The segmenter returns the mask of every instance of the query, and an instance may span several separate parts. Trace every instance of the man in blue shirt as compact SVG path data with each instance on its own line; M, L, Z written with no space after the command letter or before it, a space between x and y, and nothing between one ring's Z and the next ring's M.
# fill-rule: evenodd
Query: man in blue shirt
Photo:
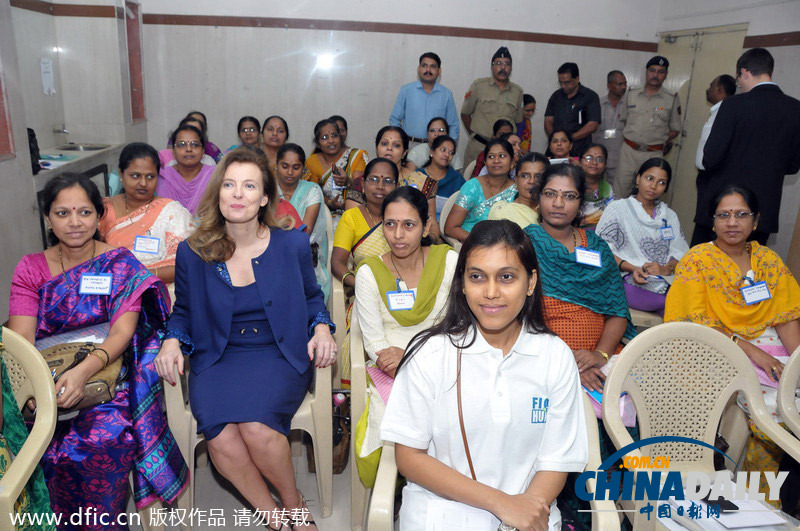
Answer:
M389 119L390 125L402 127L414 143L427 143L427 124L433 117L445 117L450 129L450 136L457 141L459 136L459 120L451 91L437 82L440 72L441 61L438 55L432 52L426 52L420 56L418 69L417 69L419 80L402 86L399 92Z

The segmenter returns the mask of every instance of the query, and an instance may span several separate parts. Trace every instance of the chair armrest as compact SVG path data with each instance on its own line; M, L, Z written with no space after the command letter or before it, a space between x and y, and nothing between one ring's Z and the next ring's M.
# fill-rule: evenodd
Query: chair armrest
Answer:
M796 390L798 382L800 378L800 346L792 354L782 373L777 398L778 410L782 419L796 437L800 438L800 414L797 409L796 404Z
M367 527L368 531L393 531L394 525L394 504L397 479L397 469L395 461L395 450L394 443L384 442L375 483L373 488L368 511Z

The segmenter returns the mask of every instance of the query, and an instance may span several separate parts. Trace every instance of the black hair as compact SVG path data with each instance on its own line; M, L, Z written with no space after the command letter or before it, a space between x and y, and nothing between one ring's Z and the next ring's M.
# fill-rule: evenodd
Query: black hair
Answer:
M197 123L201 126L198 128L205 136L207 133L207 126L203 121L193 117L189 116L183 118L179 123L179 127L186 125L192 125L193 123Z
M288 153L291 152L297 154L300 160L303 165L305 164L306 158L305 152L302 147L296 144L292 143L285 143L277 150L276 160L279 161Z
M667 178L667 183L664 192L668 190L671 183L672 173L671 165L664 159L660 157L654 157L647 160L641 165L636 174L636 176L642 175L648 170L652 168L659 168L665 171ZM635 196L639 191L634 178L634 183L631 192L631 196Z
M734 77L727 74L721 74L717 79L718 84L723 90L726 96L731 96L735 94L736 90L736 83Z
M454 150L457 146L456 141L451 137L447 135L440 135L433 140L430 150L430 154L428 159L422 167L428 167L432 162L432 156L434 151L440 147L443 143L448 142L454 143Z
M507 126L511 128L512 132L516 131L516 127L509 120L501 118L495 121L492 128L493 133L493 137L496 137L498 132L502 127Z
M577 64L573 62L564 63L558 68L557 73L560 74L569 73L572 78L579 78L579 69Z
M258 131L262 130L261 129L261 125L260 121L256 118L252 116L244 116L237 122L237 134L239 133L242 127L245 122L251 122L255 124ZM288 139L288 133L287 136Z
M99 190L94 182L90 178L83 174L70 172L66 172L49 179L41 193L40 206L45 217L49 216L52 205L61 191L76 186L80 186L85 192L96 211L99 220L104 215L105 211L102 197ZM48 240L51 247L58 244L59 240L51 229L48 232ZM96 240L103 241L98 228L93 237Z
M319 148L319 136L320 138L322 128L326 126L331 125L335 128L336 133L340 135L340 130L338 125L336 121L332 118L329 118L318 121L315 125L314 128L314 143L317 148L314 152L316 153Z
M203 148L205 148L207 141L205 133L193 125L182 124L175 130L170 134L169 145L173 148L176 141L179 132L184 131L189 131L194 133L198 135Z
M464 242L459 255L446 306L441 320L431 328L419 333L412 338L397 369L398 372L420 349L433 336L445 335L456 348L469 348L475 341L478 333L478 321L469 306L464 291L467 258L475 250L503 246L515 252L527 273L539 270L537 257L531 240L517 224L508 220L486 220L476 224ZM541 276L539 276L532 295L527 297L517 320L530 333L543 333L552 334L545 322L544 315Z
M545 171L550 168L551 164L549 159L544 155L540 153L531 151L523 155L518 161L515 169L515 173L517 176L520 172L523 164L528 163L532 163L539 162L544 163Z
M581 199L584 197L586 187L585 176L584 172L581 167L573 164L564 163L552 165L544 172L538 193L538 198L540 205L542 193L547 184L553 179L557 177L566 177L572 180ZM573 227L579 225L581 217L579 211L572 223Z
M435 61L436 62L438 67L440 68L441 66L441 62L440 58L436 53L432 52L426 52L421 55L419 59L419 63L421 63L424 58L429 58Z
M428 129L429 130L433 123L437 121L441 121L444 122L446 131L444 134L449 135L450 131L450 127L447 121L444 117L438 116L433 118L427 123L426 133Z
M528 105L532 103L534 104L536 103L536 99L532 95L528 94L523 94L523 107Z
M349 129L347 121L343 116L339 115L333 115L328 118L328 119L337 122L341 121L344 125L345 129Z
M288 141L290 134L288 124L284 118L278 115L271 115L264 120L262 128L262 134L267 125L270 120L274 119L278 119L281 121L286 132L286 141Z
M376 135L375 143L376 149L378 146L383 136L388 132L395 132L400 135L403 146L404 153L401 159L400 164L404 166L406 162L410 139L408 135L401 127L397 126L388 125L381 128Z
M372 170L374 166L380 163L385 163L392 167L391 171L397 185L399 178L399 171L396 164L388 158L382 157L376 157L368 162L365 168L363 175L364 179L368 176Z
M624 73L622 71L618 70L611 70L607 75L607 83L611 83L613 80L614 76L619 75L624 77Z
M583 157L587 153L589 149L594 148L600 148L603 153L603 156L608 160L608 151L606 146L602 144L593 142L586 145L581 151L580 156Z
M127 169L132 161L141 158L150 158L153 162L156 168L156 174L160 173L161 166L158 151L153 147L146 143L138 142L133 142L125 146L120 153L118 166L120 175Z
M500 138L493 138L486 143L483 153L485 158L488 158L489 150L496 145L502 146L509 156L513 158L514 154L514 150L512 145L506 139Z
M729 184L722 189L714 198L710 205L709 214L713 217L716 213L716 211L723 198L730 195L738 194L743 198L748 207L754 215L754 221L760 213L759 206L759 202L757 197L749 188L733 184Z
M199 115L202 117L202 121L204 125L204 129L207 130L208 122L206 115L203 112L194 110L188 113L187 114L185 118L191 118L192 115Z
M753 76L768 75L772 75L774 68L774 60L770 52L763 48L752 48L741 55L737 61L736 66L736 71L738 75L742 69L748 70Z
M392 191L385 197L381 206L381 216L384 217L386 209L389 204L403 200L409 203L417 212L421 220L423 225L427 224L429 217L428 201L424 194L416 188L408 186L401 186ZM432 244L432 240L429 235L422 237L421 246L428 246Z

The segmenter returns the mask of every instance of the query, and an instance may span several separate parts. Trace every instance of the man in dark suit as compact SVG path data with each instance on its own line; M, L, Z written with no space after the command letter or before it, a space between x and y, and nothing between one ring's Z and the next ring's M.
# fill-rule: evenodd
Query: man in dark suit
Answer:
M737 61L737 82L742 93L724 100L720 107L704 150L703 163L706 171L698 175L697 184L698 190L697 207L694 220L696 224L691 245L714 240L712 215L709 211L716 195L727 185L734 184L747 187L757 195L761 212L757 227L751 238L765 245L770 234L777 232L783 182L785 175L797 173L800 168L800 101L784 94L772 80L774 61L770 53L764 48L754 48L744 53Z

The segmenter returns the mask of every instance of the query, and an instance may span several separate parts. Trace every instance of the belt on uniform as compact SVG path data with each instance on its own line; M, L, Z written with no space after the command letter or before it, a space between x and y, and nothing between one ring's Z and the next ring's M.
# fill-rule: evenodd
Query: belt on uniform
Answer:
M651 145L639 144L628 139L624 137L624 142L634 150L644 152L648 152L663 151L664 147L664 144Z
M476 133L473 136L474 139L479 142L485 145L486 144L488 143L488 140L482 136Z
M410 141L418 143L427 143L427 139L419 138L411 136L409 138Z

